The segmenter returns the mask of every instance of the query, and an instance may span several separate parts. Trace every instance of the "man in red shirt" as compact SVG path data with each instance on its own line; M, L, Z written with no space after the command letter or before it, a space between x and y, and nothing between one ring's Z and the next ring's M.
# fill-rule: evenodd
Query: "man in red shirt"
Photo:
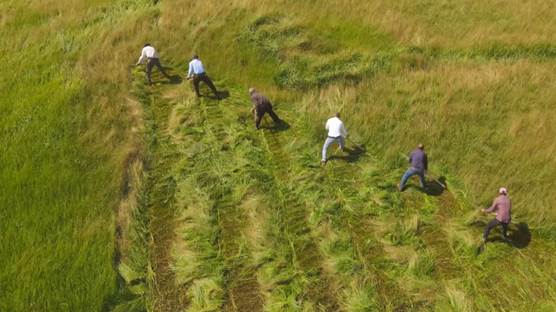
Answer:
M484 243L486 243L488 237L491 230L498 225L502 225L502 231L503 237L507 242L507 232L508 226L511 220L511 210L512 206L511 201L507 194L507 189L502 186L499 190L499 195L495 199L492 204L488 209L482 209L483 212L487 213L496 212L496 218L492 220L488 223L483 235Z

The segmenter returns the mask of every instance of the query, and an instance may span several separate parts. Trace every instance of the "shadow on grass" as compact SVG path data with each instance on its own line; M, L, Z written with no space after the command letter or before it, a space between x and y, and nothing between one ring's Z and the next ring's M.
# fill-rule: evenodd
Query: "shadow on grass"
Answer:
M437 179L430 181L428 181L426 187L426 188L422 191L428 195L433 196L438 196L442 195L447 188L446 179L443 175Z
M280 120L280 122L278 123L271 122L270 125L268 121L263 121L260 126L260 129L263 129L268 130L274 133L285 131L291 128L290 124L284 120ZM251 126L255 127L255 123L254 122L252 114L248 114L243 113L238 115L237 121L243 125L247 126Z
M344 155L333 155L328 158L328 161L332 160L337 159L343 160L349 163L357 162L360 158L361 156L365 154L366 150L364 146L360 145L356 145L351 148L345 147L344 150Z
M271 130L270 131L274 133L279 132L285 131L289 129L291 127L290 124L283 120L279 120L281 121L277 123L275 123L273 127L268 127L266 128Z
M201 93L201 97L202 97L214 100L223 100L229 97L230 95L229 91L227 90L220 90L213 94L207 95L203 93Z
M514 247L520 249L526 248L530 243L532 238L531 232L528 226L525 222L521 222L515 225L511 224L509 227L508 232L508 241L504 240L501 234L493 237L489 237L487 241L490 242L502 242ZM482 230L487 226L487 222L483 220L476 220L469 225L479 228ZM500 227L498 226L498 231L501 231ZM495 233L496 232L491 232L491 235Z
M183 79L178 75L171 75L169 78L169 79L162 81L159 83L166 84L178 84L182 83Z
M523 222L521 222L516 225L516 228L512 230L509 236L510 239L514 247L521 249L527 247L531 241L531 233L529 228L527 224Z
M218 91L217 91L216 95L214 95L210 97L211 99L222 100L227 98L230 97L230 92L227 90L220 90Z

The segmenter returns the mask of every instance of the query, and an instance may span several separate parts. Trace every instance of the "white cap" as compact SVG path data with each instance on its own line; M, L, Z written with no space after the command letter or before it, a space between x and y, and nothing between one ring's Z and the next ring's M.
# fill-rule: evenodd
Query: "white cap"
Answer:
M502 194L506 195L507 193L507 189L505 187L501 187L499 190L499 193Z

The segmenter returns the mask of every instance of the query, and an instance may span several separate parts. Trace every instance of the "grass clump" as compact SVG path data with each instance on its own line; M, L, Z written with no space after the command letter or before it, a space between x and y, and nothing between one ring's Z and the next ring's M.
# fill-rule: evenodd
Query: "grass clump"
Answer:
M374 71L386 68L389 64L387 58L382 56L372 58L366 54L351 51L332 44L332 42L327 42L325 38L317 36L301 26L286 18L279 15L269 15L256 18L238 37L240 45L256 47L262 59L270 59L279 62L279 68L273 78L275 84L280 87L303 90L313 87L323 87L337 81L357 83L366 75Z

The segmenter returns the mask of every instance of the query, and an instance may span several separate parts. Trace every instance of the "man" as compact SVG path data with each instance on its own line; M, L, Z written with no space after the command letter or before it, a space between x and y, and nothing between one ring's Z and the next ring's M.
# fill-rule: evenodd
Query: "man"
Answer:
M159 56L154 47L153 47L148 43L146 43L143 48L139 59L135 66L142 64L145 60L147 61L146 68L147 79L150 85L152 84L151 75L152 70L155 65L161 73L168 79L170 79L170 77L165 71L161 65L159 58Z
M426 170L428 170L428 161L426 153L424 151L424 144L419 144L416 149L412 151L409 157L410 168L405 172L398 187L400 191L403 191L407 182L412 176L417 175L420 180L421 189L425 189L426 186L425 177Z
M275 124L279 124L281 121L279 117L274 113L271 102L265 96L261 94L254 88L249 88L249 92L253 105L252 112L254 113L256 129L259 129L261 120L265 113L268 113L273 120Z
M205 71L204 67L202 63L197 55L193 55L193 57L189 64L189 68L188 72L187 79L192 79L193 84L195 93L197 97L200 97L201 95L199 91L199 85L201 81L205 82L213 92L215 97L219 95L212 81L208 76Z
M496 218L492 220L488 223L483 236L483 242L486 243L489 235L490 231L498 225L502 225L502 232L504 240L507 241L507 232L508 226L511 220L511 210L512 206L511 201L507 194L507 189L502 186L499 190L499 194L494 200L490 208L481 210L486 213L496 212Z
M334 143L338 144L343 153L345 144L345 139L347 136L347 132L342 121L340 119L340 114L341 113L337 112L334 117L328 119L325 126L325 129L328 130L328 135L323 147L322 151L322 155L321 164L326 164L327 160L327 151L330 145Z

